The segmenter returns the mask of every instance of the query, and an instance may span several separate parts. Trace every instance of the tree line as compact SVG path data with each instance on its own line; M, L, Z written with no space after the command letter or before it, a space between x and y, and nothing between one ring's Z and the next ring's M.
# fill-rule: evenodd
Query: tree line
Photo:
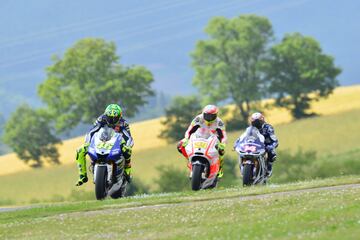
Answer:
M335 65L333 57L324 53L316 40L298 33L286 34L280 42L275 41L272 25L267 18L254 15L243 15L234 18L216 17L211 20L205 30L208 36L207 40L199 40L191 54L195 75L192 83L198 90L196 96L181 96L175 97L169 107L165 109L166 118L162 123L165 129L160 133L160 137L173 141L180 139L192 118L201 111L202 104L211 103L215 104L234 103L236 107L234 118L239 127L245 125L252 110L260 110L259 101L270 96L275 99L275 105L289 110L295 119L310 116L309 110L311 102L329 95L338 84L337 77L342 70ZM127 117L133 117L154 93L151 84L154 80L152 72L142 66L125 66L120 63L120 58L116 53L116 44L101 39L87 38L79 41L65 52L64 56L52 56L52 65L46 68L46 79L38 88L38 94L45 106L40 109L33 109L27 105L21 105L10 117L6 123L3 141L12 148L19 158L35 166L41 166L46 161L59 164L59 156L56 145L61 144L58 134L70 131L81 123L92 123L97 116L103 112L105 106L110 103L117 103L124 107Z
M295 119L304 118L315 114L309 111L311 102L329 95L338 84L337 76L341 73L341 69L334 64L334 58L324 53L320 45L314 38L297 33L286 34L278 44L275 40L272 25L266 17L251 15L243 15L235 18L216 17L211 20L205 30L208 36L207 40L201 40L197 42L195 49L191 54L192 60L192 66L195 70L195 76L192 83L198 90L197 96L183 97L176 97L166 112L166 120L162 121L166 127L160 135L171 142L180 139L193 116L201 111L200 101L204 105L211 103L213 104L232 103L236 105L236 111L230 121L233 128L244 127L247 123L249 115L252 111L262 111L259 101L270 97L275 99L275 106L287 108Z

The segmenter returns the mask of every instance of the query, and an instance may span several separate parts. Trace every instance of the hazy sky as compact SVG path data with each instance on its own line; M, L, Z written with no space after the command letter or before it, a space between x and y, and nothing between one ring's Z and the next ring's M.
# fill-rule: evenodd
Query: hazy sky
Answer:
M44 68L51 64L50 58L51 54L61 54L78 40L85 37L99 37L116 42L122 64L138 64L145 65L154 73L156 80L154 88L173 94L188 94L194 92L191 82L193 75L189 54L194 48L196 41L205 37L203 30L210 18L216 16L232 17L247 13L253 13L266 16L271 20L278 42L286 32L298 32L315 37L321 44L325 52L334 56L337 64L343 68L343 73L340 77L341 83L346 85L360 82L360 69L358 65L360 53L360 1L350 0L301 0L297 1L285 0L211 0L207 1L181 0L166 1L162 0L101 1L79 0L63 0L59 1L41 0L0 0L0 95L2 91L14 92L14 102L17 96L34 96L37 84L44 80Z

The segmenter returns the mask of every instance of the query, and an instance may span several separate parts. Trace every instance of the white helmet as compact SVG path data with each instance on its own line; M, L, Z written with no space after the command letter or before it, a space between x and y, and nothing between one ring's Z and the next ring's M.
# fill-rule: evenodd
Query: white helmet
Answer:
M260 112L256 112L252 114L250 118L250 124L255 127L259 129L261 129L263 125L265 122L265 117Z

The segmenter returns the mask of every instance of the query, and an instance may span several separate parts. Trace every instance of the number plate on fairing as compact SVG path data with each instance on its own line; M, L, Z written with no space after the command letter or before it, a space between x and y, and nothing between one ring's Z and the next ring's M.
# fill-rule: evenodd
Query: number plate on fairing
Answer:
M247 151L254 152L256 151L256 146L251 146L247 145L244 147L244 151L249 152Z
M206 148L208 144L207 142L195 142L194 145L195 148Z

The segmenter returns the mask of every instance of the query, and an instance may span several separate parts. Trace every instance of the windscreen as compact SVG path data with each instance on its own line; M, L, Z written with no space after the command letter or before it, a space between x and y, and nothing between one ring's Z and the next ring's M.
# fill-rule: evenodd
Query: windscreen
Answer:
M101 141L105 142L110 140L113 136L114 135L114 131L113 129L106 126L102 127L99 131L99 135L98 135Z
M198 128L198 129L195 133L196 138L201 138L208 139L212 134L212 133L209 129L205 128Z
M258 139L262 142L264 142L264 136L260 134L259 130L255 127L248 127L239 140L245 142L250 142L248 143L254 142Z

